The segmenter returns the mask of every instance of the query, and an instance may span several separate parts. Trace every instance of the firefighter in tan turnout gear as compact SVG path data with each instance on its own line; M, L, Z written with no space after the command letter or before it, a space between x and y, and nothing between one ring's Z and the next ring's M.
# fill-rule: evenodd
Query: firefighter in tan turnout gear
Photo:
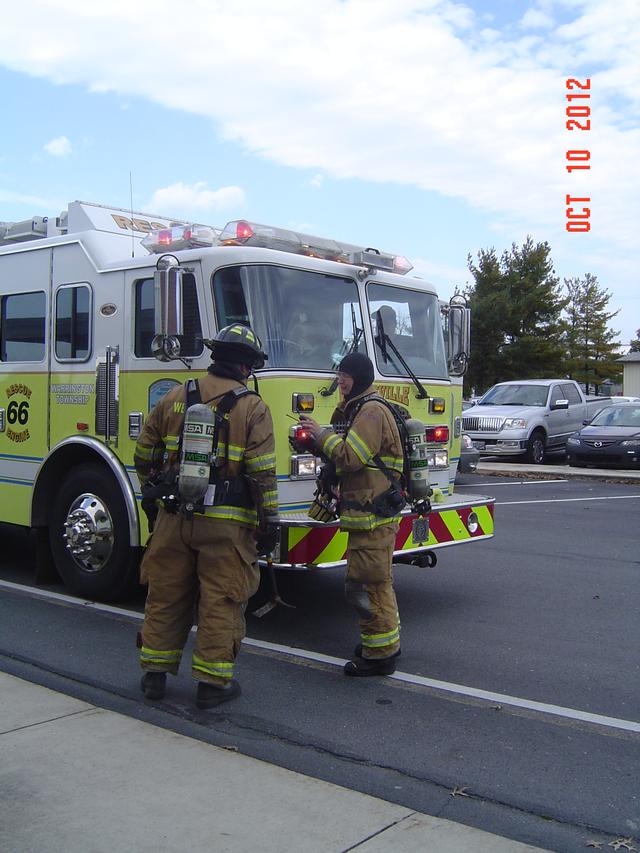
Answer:
M355 648L355 658L345 665L344 672L350 676L366 676L390 674L395 671L396 659L400 654L399 617L392 575L392 558L400 514L404 501L399 485L403 464L403 453L400 434L393 415L372 386L374 375L372 361L362 353L351 353L343 359L338 368L338 384L345 400L332 415L332 424L347 423L344 436L331 429L321 427L311 418L301 415L301 423L314 437L318 448L335 467L340 487L340 527L349 533L345 587L346 598L355 608L360 618L361 641Z
M233 679L234 665L245 632L244 607L259 585L258 553L269 553L273 548L277 504L273 426L270 411L260 397L245 386L251 372L265 363L260 341L250 328L237 323L223 328L209 344L213 362L204 378L172 390L153 408L136 443L135 464L146 505L155 498L160 507L153 534L141 568L148 585L144 622L139 640L141 665L145 672L140 686L148 699L163 699L167 672L177 674L185 644L192 626L196 601L198 627L191 665L193 677L198 681L196 700L197 707L211 708L240 694L240 685ZM189 436L189 420L193 402L209 407L211 441L204 498L194 502L180 498L181 448Z

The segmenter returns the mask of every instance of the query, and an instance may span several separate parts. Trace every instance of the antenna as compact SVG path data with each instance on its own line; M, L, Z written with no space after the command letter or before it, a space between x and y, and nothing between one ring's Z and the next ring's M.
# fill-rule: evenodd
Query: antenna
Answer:
M133 199L132 178L132 174L131 170L129 174L130 190L130 212L131 226L132 248L132 258L134 258L135 252L135 248L133 226Z

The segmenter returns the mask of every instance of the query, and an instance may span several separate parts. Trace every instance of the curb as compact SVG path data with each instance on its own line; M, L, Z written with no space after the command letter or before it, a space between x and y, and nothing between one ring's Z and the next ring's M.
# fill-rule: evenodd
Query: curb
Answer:
M597 480L610 483L635 484L640 484L640 472L610 470L600 469L574 468L567 465L553 467L511 464L482 462L478 465L475 473L487 476L499 476L511 478L539 480L545 480L562 478L571 479Z

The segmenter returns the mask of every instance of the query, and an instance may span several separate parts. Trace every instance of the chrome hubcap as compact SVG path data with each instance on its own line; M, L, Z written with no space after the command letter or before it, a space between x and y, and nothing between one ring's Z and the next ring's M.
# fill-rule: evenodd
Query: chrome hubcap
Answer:
M99 497L89 493L85 493L77 498L70 507L64 526L63 536L68 550L76 563L86 572L96 572L102 569L112 553L114 542L113 523L107 507Z

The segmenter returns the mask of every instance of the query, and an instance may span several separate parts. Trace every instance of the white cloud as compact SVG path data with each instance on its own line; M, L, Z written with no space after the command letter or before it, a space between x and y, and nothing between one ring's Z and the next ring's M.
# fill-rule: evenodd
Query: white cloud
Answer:
M312 187L317 188L321 188L324 182L324 176L321 174L315 174L309 183Z
M538 8L532 7L526 11L520 21L521 28L526 29L551 28L554 24L554 20L552 16L546 12Z
M64 157L69 155L72 150L71 141L65 136L59 136L51 140L43 146L43 150L44 150L51 155L57 157Z
M217 122L223 137L268 160L329 176L405 184L462 199L501 223L564 240L564 195L570 191L592 195L598 236L617 251L637 251L637 188L640 184L640 129L636 120L640 103L640 18L636 0L617 0L614 13L599 0L540 0L525 7L521 21L537 29L556 16L563 24L541 35L515 27L501 28L495 17L488 32L485 15L475 15L472 2L441 0L321 0L306 5L294 0L245 0L241 7L218 0L193 0L190 15L177 15L170 0L114 0L109 5L79 4L74 0L25 0L4 9L0 43L0 61L12 69L127 97L143 97L174 109L206 116ZM569 135L565 128L565 81L568 76L592 77L593 130ZM202 185L174 184L155 193L164 207L187 205L195 210L216 209L233 189L211 191ZM583 178L565 171L565 151L571 147L591 149L593 169ZM171 56L170 72L158 73L157 56ZM188 44L190 50L175 52L175 44Z
M197 182L191 185L178 182L169 186L156 190L146 206L151 210L169 215L191 216L197 214L227 210L236 211L245 204L245 193L240 187L234 186L223 187L216 190L209 190L205 182Z

